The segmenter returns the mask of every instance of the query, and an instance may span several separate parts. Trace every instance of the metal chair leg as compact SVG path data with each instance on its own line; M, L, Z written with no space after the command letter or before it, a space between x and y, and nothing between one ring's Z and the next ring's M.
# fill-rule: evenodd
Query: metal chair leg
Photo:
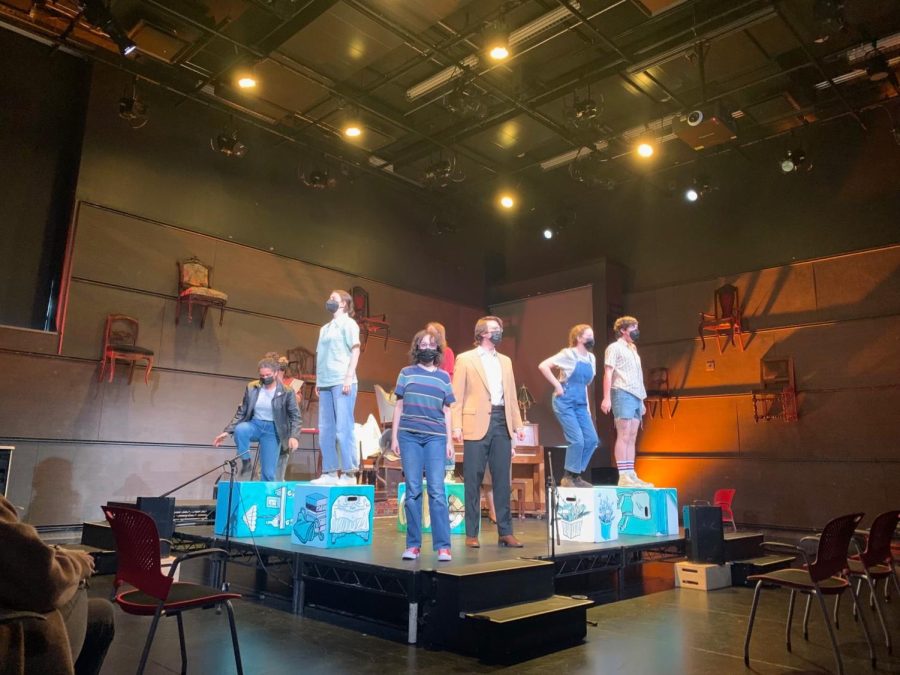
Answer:
M187 657L184 633L182 615L180 611L176 615L179 638L181 655L181 675L186 675L187 671Z
M242 661L240 654L238 638L235 623L233 607L230 600L226 600L224 604L225 604L228 615L233 647L238 675L243 675Z
M837 594L835 600L835 604L833 614L833 619L835 627L839 629L839 608L842 594Z
M871 638L863 612L859 602L859 598L857 593L851 583L849 586L854 603L858 610L859 621L861 625L869 649L871 664L874 668L876 664L876 657L873 644Z
M844 670L843 663L837 642L834 628L832 625L823 596L817 587L814 592L819 602L832 645L834 656L837 664L837 668L839 675L844 675Z
M152 621L138 667L137 675L142 675L144 671L149 655L150 650L161 615L163 604L161 601L158 605Z
M806 601L803 620L803 638L807 641L809 638L808 626L810 613L811 599L812 599L811 595L807 593L806 596Z
M748 623L744 644L744 649L743 656L745 665L749 666L749 646L756 612L758 605L759 597L763 582L760 579L755 587Z
M792 590L790 592L786 625L785 638L787 651L791 652L791 632L792 620L795 602L796 591Z
M892 646L890 636L882 609L880 604L877 600L877 591L876 584L867 573L865 577L870 590L870 599L874 600L874 607L883 631L888 654L892 654Z

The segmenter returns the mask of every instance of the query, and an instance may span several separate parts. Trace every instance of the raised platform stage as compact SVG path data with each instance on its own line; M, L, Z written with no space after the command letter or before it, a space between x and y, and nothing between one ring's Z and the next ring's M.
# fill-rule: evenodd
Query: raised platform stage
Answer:
M561 622L574 626L578 620L576 610L592 603L552 595L558 579L597 572L615 572L619 589L623 586L625 568L648 560L681 556L685 549L682 535L657 537L621 535L618 540L601 543L564 543L556 547L555 558L551 554L546 520L514 521L515 532L525 548L513 549L498 547L496 529L485 522L480 549L465 548L463 535L452 535L452 562L438 564L427 534L422 555L417 561L403 561L399 558L405 547L405 536L397 531L396 518L376 518L371 546L319 549L292 544L289 536L249 537L231 538L228 546L230 562L256 568L255 589L266 589L268 573L280 570L290 574L292 612L317 618L341 617L343 621L366 631L377 625L382 633L414 643L447 648L466 653L473 651L454 639L447 643L446 631L434 629L438 621L448 621L438 613L446 608L447 589L458 583L493 588L496 592L487 602L475 601L454 611L463 623L486 622L499 634L509 630L512 619L540 625L542 615L560 613L549 625ZM224 537L215 535L211 526L176 527L174 538L177 546L206 545L224 547ZM542 574L547 592L533 598L518 579L523 574ZM503 658L501 654L477 653L483 658ZM472 631L465 626L459 626L459 635ZM211 570L216 577L222 570ZM236 576L228 571L228 579Z

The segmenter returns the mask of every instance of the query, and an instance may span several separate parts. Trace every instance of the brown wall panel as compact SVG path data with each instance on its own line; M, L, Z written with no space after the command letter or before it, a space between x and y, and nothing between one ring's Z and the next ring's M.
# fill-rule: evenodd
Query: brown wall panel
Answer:
M31 357L27 355L0 352L0 390L6 393L0 409L0 429L5 437L68 439L77 438L96 440L97 436L104 389L97 381L96 363L45 357Z
M865 522L870 522L875 514L896 506L896 492L895 477L900 466L896 460L889 463L762 461L752 459L690 458L638 458L638 471L642 477L659 485L671 485L678 489L679 503L686 504L696 499L710 499L717 488L736 488L734 507L736 521L748 525L787 525L800 528L820 528L831 518L848 512L862 511L867 514Z
M216 240L176 228L164 227L149 221L101 208L82 202L78 207L75 249L73 260L73 276L135 289L174 296L177 291L177 277L176 260L196 256L210 263L214 256Z
M831 320L900 312L900 245L815 262L816 283L818 307L823 316Z
M781 326L794 323L817 321L816 290L812 264L800 264L767 269L746 273L723 279L721 283L729 283L739 288L739 296L744 315L750 328L757 329Z
M741 398L728 396L698 399L686 399L678 401L672 417L659 418L659 411L654 418L645 417L643 430L638 436L638 451L652 453L718 453L737 454L739 447L738 429L736 421Z
M33 353L56 354L58 343L58 334L54 332L48 332L31 329L6 326L0 326L0 348L13 351L25 351Z

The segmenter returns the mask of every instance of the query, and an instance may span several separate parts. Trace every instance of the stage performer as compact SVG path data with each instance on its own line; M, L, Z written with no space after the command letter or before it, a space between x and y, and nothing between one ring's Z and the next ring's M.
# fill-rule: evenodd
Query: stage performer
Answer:
M431 321L426 326L426 330L430 331L436 334L438 341L438 346L442 351L442 357L439 366L443 371L447 373L452 381L455 364L455 354L446 341L446 331L444 325L438 322ZM456 483L455 469L456 465L455 457L455 453L451 453L448 457L445 464L446 474L444 480L445 482Z
M325 304L326 309L334 318L321 328L316 352L317 366L316 388L319 396L318 410L319 438L323 464L323 474L311 482L318 485L355 485L359 458L354 432L354 412L358 384L356 371L360 353L360 329L353 317L353 303L351 295L343 290L333 290ZM343 473L342 477L337 475L339 467ZM340 462L338 456L338 445L340 449Z
M450 407L454 400L450 377L440 367L443 354L437 333L422 329L413 338L410 351L410 365L400 371L394 392L397 400L393 415L391 450L401 458L406 482L405 509L407 526L406 549L402 555L403 560L414 560L419 557L422 541L422 476L424 471L427 487L432 533L432 544L439 561L451 561L449 511L443 483L445 459L453 455L454 447L450 432L451 426Z
M114 608L106 598L88 598L87 581L94 572L94 559L86 552L45 545L35 528L20 521L15 507L0 494L0 617L4 612L27 611L43 615L45 620L25 619L21 621L0 622L0 673L37 673L49 675L75 674L82 675L99 673L115 632Z
M568 347L539 363L539 370L554 388L552 408L562 428L568 444L564 465L565 473L558 484L563 487L593 487L580 476L587 468L599 441L590 410L590 399L588 389L596 374L596 360L592 352L595 343L592 327L586 324L577 324L569 330ZM559 369L559 379L554 375L552 367Z
M466 546L477 549L480 545L478 537L480 522L480 490L486 466L491 468L499 538L498 545L519 548L523 546L513 534L510 505L512 434L520 441L524 440L524 429L519 411L511 360L495 349L502 339L502 320L495 316L485 316L478 320L474 328L475 348L459 355L456 361L453 380L453 391L456 402L451 408L454 440L464 443L464 466Z
M258 362L259 379L248 383L245 389L243 399L234 416L223 432L214 439L213 444L217 447L232 433L242 463L241 472L243 479L251 479L252 464L249 446L252 441L258 441L261 479L265 481L274 481L281 447L286 444L290 452L299 447L301 419L294 392L277 381L278 363L276 359L264 358Z
M614 333L618 338L605 350L602 412L606 414L612 411L617 435L614 450L619 476L618 485L625 487L654 487L651 483L641 480L636 474L634 468L638 430L646 410L644 402L646 398L641 362L636 345L640 335L638 320L630 316L622 316L614 322Z

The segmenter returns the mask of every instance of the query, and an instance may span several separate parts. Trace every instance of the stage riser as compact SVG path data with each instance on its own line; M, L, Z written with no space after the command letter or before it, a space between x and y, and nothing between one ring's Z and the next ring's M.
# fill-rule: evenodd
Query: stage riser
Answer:
M768 573L790 567L795 558L791 556L785 556L771 555L757 558L733 561L731 565L731 586L741 586L754 587L756 582L748 582L747 577L753 575Z
M582 642L586 635L586 608L582 606L564 610L551 612L526 619L500 624L485 620L465 619L464 637L460 651L477 657L487 663L505 663L523 660L538 654L554 651ZM475 651L468 651L471 646Z
M509 570L503 573L485 574L476 574L454 577L437 574L437 597L439 603L445 600L452 602L458 612L476 612L481 610L547 598L554 593L554 569L552 565L543 566Z

